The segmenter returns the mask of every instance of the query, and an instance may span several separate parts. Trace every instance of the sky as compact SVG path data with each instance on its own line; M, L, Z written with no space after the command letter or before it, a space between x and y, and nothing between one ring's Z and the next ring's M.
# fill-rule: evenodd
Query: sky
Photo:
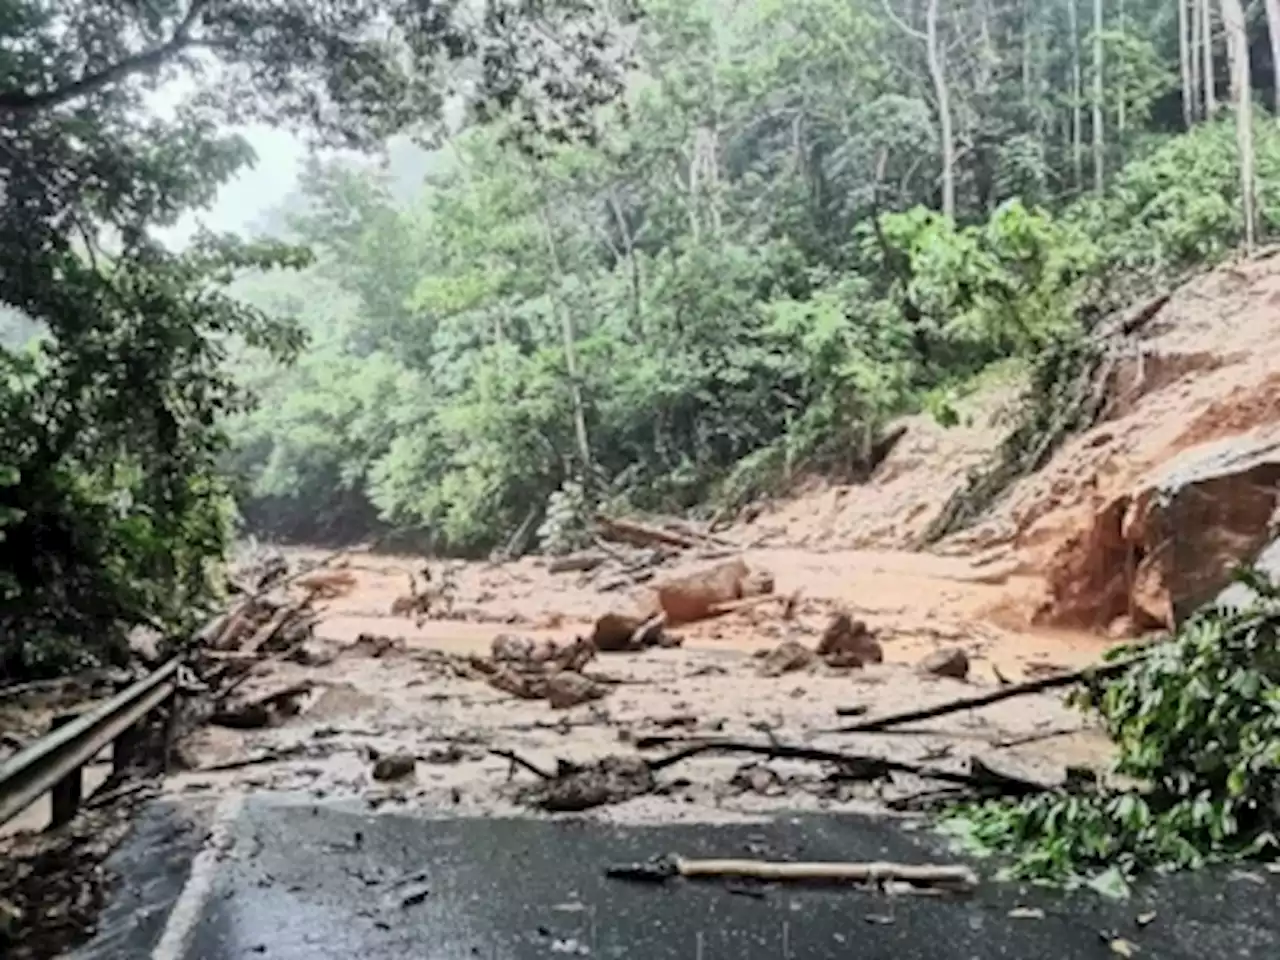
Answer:
M295 186L299 170L307 151L306 146L292 133L261 124L231 128L249 142L257 156L255 166L240 171L236 177L221 188L211 210L188 212L174 227L157 230L156 235L172 248L182 248L202 223L214 232L245 232L265 210L280 203Z

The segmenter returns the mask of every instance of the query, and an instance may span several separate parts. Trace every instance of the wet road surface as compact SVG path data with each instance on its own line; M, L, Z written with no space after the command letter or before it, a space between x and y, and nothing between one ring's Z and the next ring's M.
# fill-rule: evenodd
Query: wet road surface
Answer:
M1120 904L1087 892L1062 898L1010 884L989 883L973 898L892 897L863 890L730 889L719 883L634 884L604 878L604 866L673 852L687 856L930 861L955 861L936 836L866 819L811 818L731 825L624 827L582 820L428 819L258 795L249 798L222 827L222 853L199 881L189 865L203 831L185 827L190 814L170 804L156 804L115 859L123 880L96 942L75 954L83 960L159 957L187 960L338 960L584 957L702 960L841 958L1067 960L1115 957L1108 940L1120 936L1137 946L1141 959L1280 958L1280 877L1261 871L1222 871L1165 879ZM1043 910L1043 916L1009 916L1017 907ZM1154 911L1155 918L1141 927L1136 917Z

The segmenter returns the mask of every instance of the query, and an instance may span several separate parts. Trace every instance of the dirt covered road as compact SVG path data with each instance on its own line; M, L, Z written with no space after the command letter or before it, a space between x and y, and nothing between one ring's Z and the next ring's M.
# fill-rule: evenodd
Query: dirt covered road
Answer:
M994 370L957 404L958 424L944 428L926 416L904 418L901 438L865 484L833 485L816 479L774 502L756 504L718 539L721 550L771 574L778 597L798 596L788 617L783 601L771 601L673 630L682 647L600 655L590 664L605 695L565 710L513 696L457 663L487 654L501 634L523 644L587 636L600 614L631 612L640 598L599 572L552 574L545 560L463 565L456 571L452 610L420 624L390 611L423 558L352 555L346 593L324 602L310 666L268 656L244 688L254 694L305 681L311 690L281 724L254 730L201 729L188 746L196 769L170 781L177 791L218 790L230 782L360 796L371 802L499 811L530 776L488 751L512 751L545 770L558 758L582 763L609 754L636 755L636 743L651 735L722 736L807 744L959 770L974 756L1034 776L1058 776L1066 765L1101 760L1107 745L1052 693L1025 697L882 735L829 733L851 713L872 716L997 689L999 685L1095 662L1114 641L1168 628L1174 612L1210 598L1231 569L1279 534L1276 478L1280 476L1280 361L1271 346L1280 332L1280 260L1262 257L1213 270L1167 293L1117 342L1092 387L1106 397L1094 426L1066 439L1040 470L1016 481L975 524L924 550L924 536L974 470L989 462L1010 430L1021 383L1018 369ZM921 788L909 775L860 781L832 776L830 764L701 756L668 768L658 794L605 808L608 816L659 819L717 816L779 808L876 806ZM833 615L842 610L863 621L883 650L883 661L848 670L820 663L766 677L756 656L790 640L813 650ZM370 751L416 756L414 776L388 783L373 780ZM922 661L958 647L969 661L966 679L921 674ZM710 562L704 551L691 550L652 572L660 580Z
M231 730L209 725L186 744L194 769L171 779L170 788L182 792L224 789L228 784L361 797L369 803L487 811L510 809L514 790L529 777L489 750L509 750L547 769L561 758L585 763L611 753L633 755L637 739L657 735L769 738L962 770L974 754L1003 769L1056 778L1067 763L1097 760L1104 743L1052 694L1020 698L891 734L847 735L830 732L852 714L876 715L981 692L1006 682L1094 662L1107 644L1087 635L1024 632L1000 627L988 615L1031 584L1007 575L997 558L984 563L903 552L748 549L741 554L752 568L771 572L779 599L669 631L683 642L679 648L601 654L590 664L609 690L603 699L555 710L544 700L523 700L451 668L458 657L488 655L497 636L564 641L589 634L598 615L629 610L643 591L601 590L591 574L548 572L545 561L455 565L452 612L420 623L389 613L421 559L362 554L344 561L355 582L345 595L325 602L305 664L277 658L263 660L246 686L247 697L305 681L313 685L296 714L264 730ZM785 808L864 809L923 789L913 776L896 776L890 783L844 782L819 764L705 756L675 766L659 793L609 808L608 816L644 820L719 817ZM790 639L811 648L837 609L864 620L884 650L884 662L840 670L820 663L765 677L759 655ZM929 675L918 668L931 653L959 647L969 656L966 680ZM387 784L373 778L373 757L399 753L418 758L414 775ZM692 559L662 568L663 578L708 564ZM783 616L784 600L799 591L791 617ZM295 551L292 562L317 558Z

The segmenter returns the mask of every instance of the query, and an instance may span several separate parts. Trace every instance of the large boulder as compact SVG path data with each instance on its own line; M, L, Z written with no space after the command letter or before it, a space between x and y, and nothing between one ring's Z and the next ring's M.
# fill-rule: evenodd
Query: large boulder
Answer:
M1059 555L1049 578L1053 599L1042 620L1059 624L1101 627L1126 616L1137 631L1174 627L1195 609L1212 600L1228 584L1235 566L1253 561L1280 532L1280 425L1270 425L1188 449L1139 481L1131 493L1101 505L1089 530Z

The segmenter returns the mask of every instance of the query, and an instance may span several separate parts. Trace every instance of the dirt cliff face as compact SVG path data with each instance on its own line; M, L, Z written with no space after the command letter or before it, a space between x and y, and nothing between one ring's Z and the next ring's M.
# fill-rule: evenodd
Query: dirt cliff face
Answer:
M1213 598L1230 578L1236 565L1251 560L1274 535L1280 474L1280 428L1267 427L1193 447L1134 485L1132 492L1116 497L1097 512L1089 529L1063 543L1048 576L1051 601L1040 613L1041 622L1091 628L1106 627L1125 617L1129 624L1117 624L1117 633L1169 627L1199 605Z
M1280 430L1280 362L1273 346L1280 340L1280 264L1273 259L1223 268L1196 279L1180 289L1139 335L1132 356L1116 366L1107 416L1100 424L1065 443L1042 471L1017 483L982 523L949 539L942 548L954 553L1001 546L1016 553L1021 571L1042 578L1040 598L1000 611L1002 619L1130 634L1165 625L1221 588L1236 563L1251 560L1266 541L1276 502L1273 441Z

